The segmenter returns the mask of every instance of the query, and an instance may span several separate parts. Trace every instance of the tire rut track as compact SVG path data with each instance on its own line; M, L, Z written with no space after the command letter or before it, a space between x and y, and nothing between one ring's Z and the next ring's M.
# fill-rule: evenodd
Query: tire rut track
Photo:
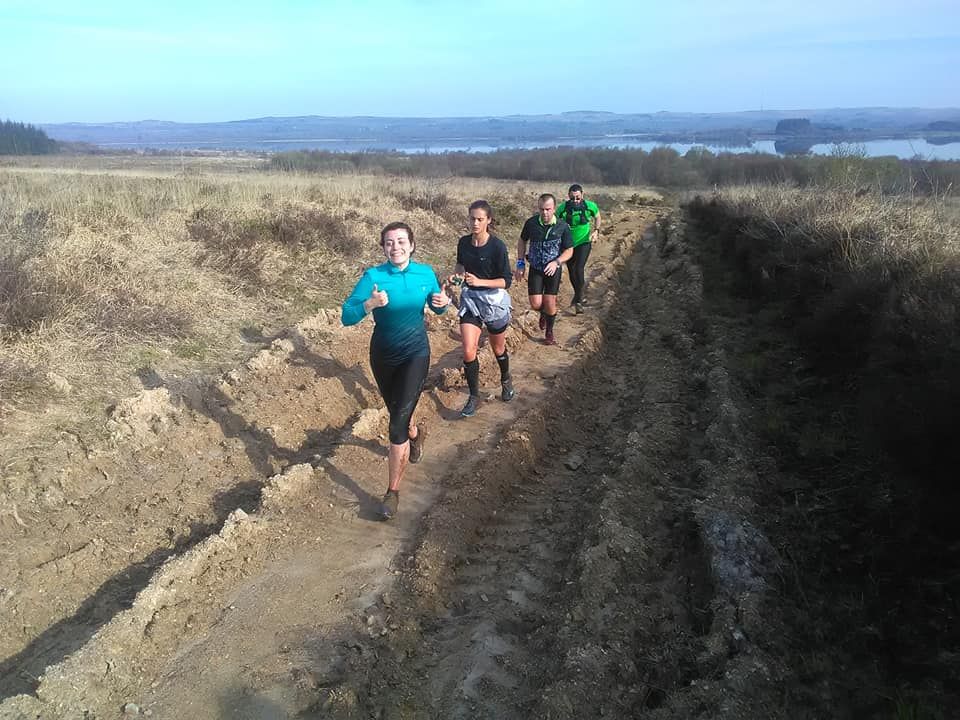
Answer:
M711 595L707 557L698 537L690 505L698 490L689 470L698 452L697 431L690 419L701 398L691 380L700 350L689 332L690 318L700 299L696 288L685 275L670 278L661 249L663 230L648 238L628 262L620 295L622 312L608 318L605 351L608 362L600 365L601 377L613 382L617 376L632 378L613 423L621 432L610 467L583 523L585 530L571 564L572 587L560 604L567 610L546 654L557 659L531 717L634 717L658 709L674 691L696 677L695 657L702 651L702 636L709 624L705 611Z
M558 490L546 482L526 486L505 509L496 513L494 522L481 530L479 539L459 561L454 591L449 595L447 611L438 618L438 634L431 642L431 653L444 659L430 672L430 697L450 699L438 713L451 718L473 718L479 706L487 717L509 717L515 709L528 707L535 701L539 675L534 650L527 638L549 623L549 599L562 590L566 582L565 568L572 545L572 537L558 537L558 529L570 529L577 517L579 489L568 472L566 485ZM546 471L553 480L557 468L547 466Z

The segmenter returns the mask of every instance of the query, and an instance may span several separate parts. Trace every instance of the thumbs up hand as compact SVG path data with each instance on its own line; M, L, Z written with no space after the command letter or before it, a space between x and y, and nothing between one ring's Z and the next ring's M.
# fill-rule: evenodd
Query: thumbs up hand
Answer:
M385 291L380 291L377 284L374 284L371 294L365 304L368 306L368 312L376 308L383 307L387 305L389 301L388 293Z

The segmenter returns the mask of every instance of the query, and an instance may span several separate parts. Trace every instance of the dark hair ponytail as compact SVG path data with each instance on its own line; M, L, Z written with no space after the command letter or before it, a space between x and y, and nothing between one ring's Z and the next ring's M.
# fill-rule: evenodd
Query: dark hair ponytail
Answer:
M495 220L493 210L489 202L483 199L479 199L470 204L467 212L472 212L473 210L480 209L484 211L489 221L489 228L495 228Z

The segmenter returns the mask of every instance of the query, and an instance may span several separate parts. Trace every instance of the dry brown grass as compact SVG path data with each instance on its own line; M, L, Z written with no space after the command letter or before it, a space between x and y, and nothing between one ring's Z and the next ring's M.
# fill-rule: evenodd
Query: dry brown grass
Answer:
M189 379L234 366L256 349L243 340L251 328L265 337L321 307L338 306L363 267L379 261L378 232L384 223L397 219L409 221L417 233L419 259L444 272L452 268L457 237L465 231L466 205L481 196L491 201L500 218L499 233L512 248L524 218L535 211L535 199L542 190L562 191L563 183L548 187L511 181L403 179L355 175L320 176L262 172L262 159L249 156L200 157L76 157L3 159L0 171L0 451L10 473L64 429L82 427L84 433L97 433L106 406L142 388L139 378L146 372ZM596 188L612 195L623 191Z
M957 210L949 200L928 197L890 196L843 187L826 190L819 188L798 189L781 186L753 186L725 191L722 196L736 214L748 219L743 230L756 241L779 236L786 246L831 249L839 250L837 259L851 271L873 264L878 264L889 270L908 265L924 278L937 275L952 265L960 252L960 228L948 217Z

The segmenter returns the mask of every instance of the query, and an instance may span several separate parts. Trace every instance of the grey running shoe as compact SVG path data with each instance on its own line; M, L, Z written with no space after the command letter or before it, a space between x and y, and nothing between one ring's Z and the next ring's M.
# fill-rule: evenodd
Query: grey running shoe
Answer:
M474 395L470 395L467 402L461 411L460 415L463 417L471 417L475 415L479 402L479 397Z
M423 453L423 449L425 437L425 431L422 424L417 424L417 428L418 432L416 437L409 440L409 462L415 464L421 461Z
M511 401L515 396L515 391L512 382L512 378L508 377L502 381L502 387L501 400L505 402Z
M380 509L380 514L383 520L389 520L395 516L398 510L399 499L399 495L398 491L388 490L383 498Z
M575 314L579 315L585 312L582 302L579 302L575 304L574 308Z

